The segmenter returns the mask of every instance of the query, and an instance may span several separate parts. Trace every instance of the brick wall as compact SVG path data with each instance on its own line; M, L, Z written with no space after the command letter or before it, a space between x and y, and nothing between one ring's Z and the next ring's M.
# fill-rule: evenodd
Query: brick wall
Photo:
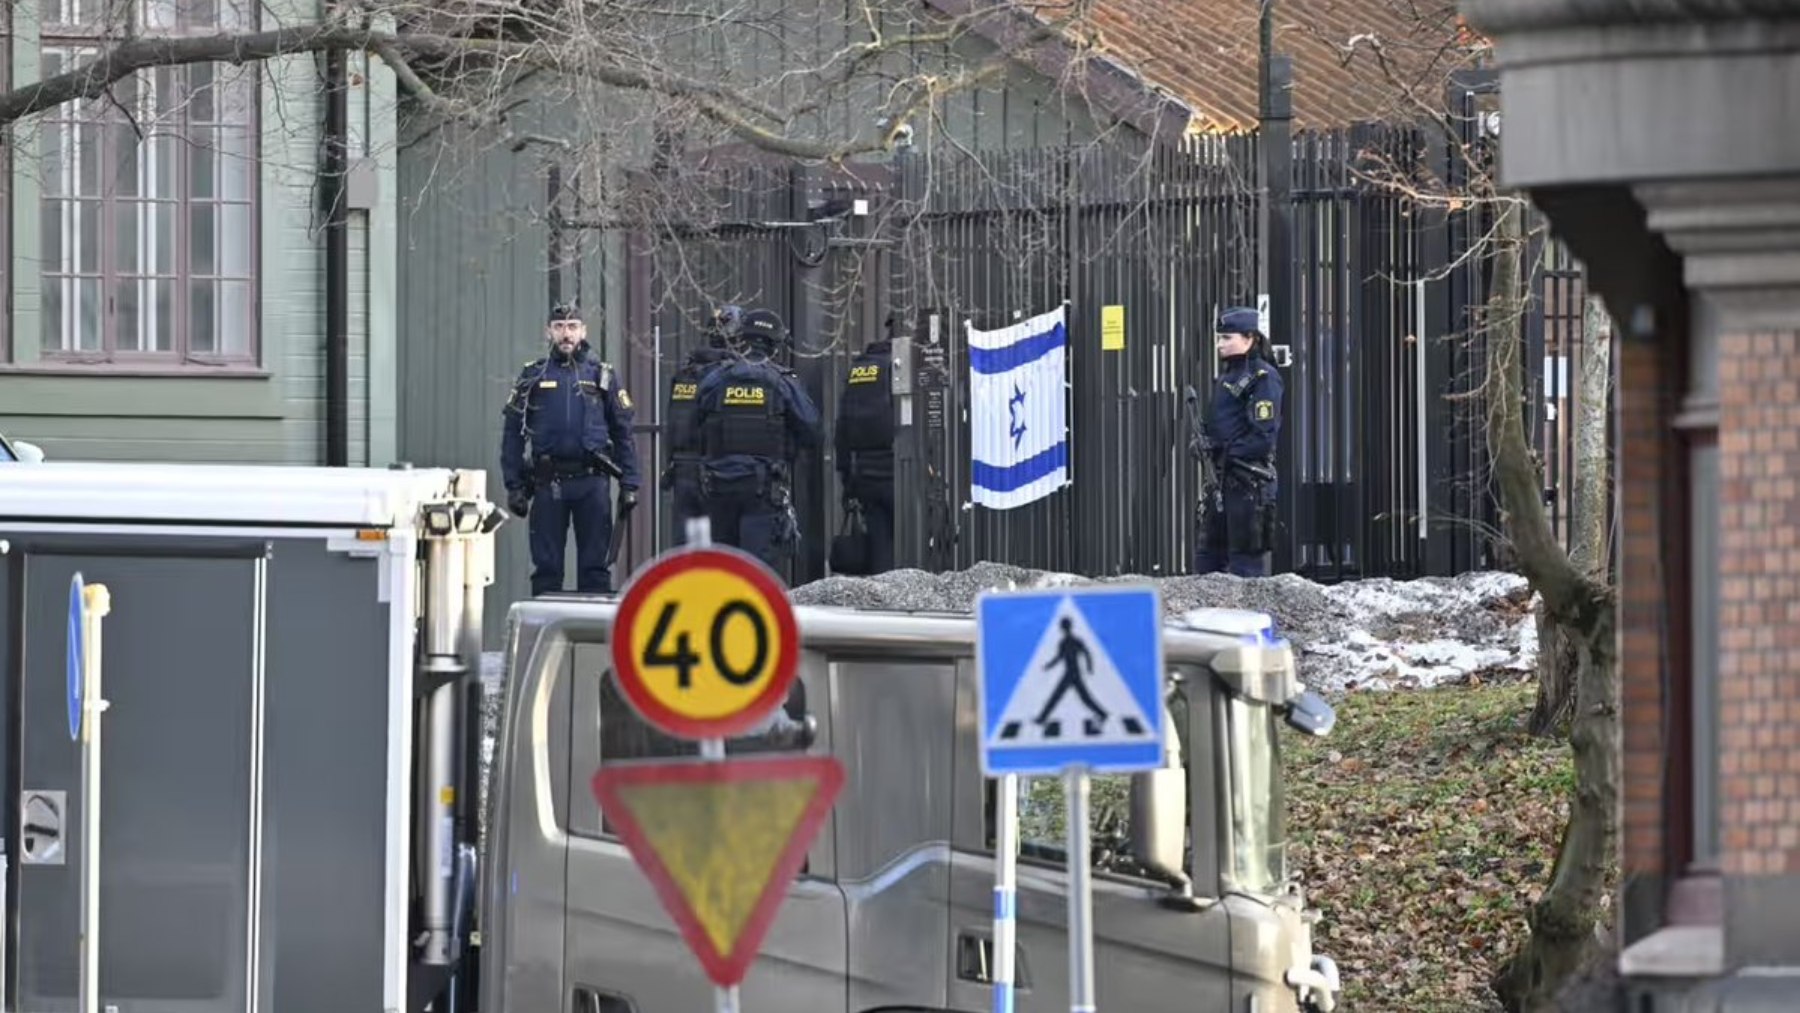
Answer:
M1720 710L1722 864L1726 875L1800 873L1800 677L1800 490L1800 332L1726 335L1720 342L1720 497L1721 561L1719 690Z
M1663 870L1662 766L1664 752L1662 670L1664 647L1661 625L1665 597L1660 560L1665 536L1679 540L1680 533L1659 531L1658 498L1661 494L1663 454L1652 451L1666 447L1669 420L1664 405L1665 350L1655 344L1628 340L1616 347L1621 360L1617 403L1620 416L1619 490L1622 500L1620 629L1622 656L1621 686L1623 731L1622 870L1625 876L1660 874Z

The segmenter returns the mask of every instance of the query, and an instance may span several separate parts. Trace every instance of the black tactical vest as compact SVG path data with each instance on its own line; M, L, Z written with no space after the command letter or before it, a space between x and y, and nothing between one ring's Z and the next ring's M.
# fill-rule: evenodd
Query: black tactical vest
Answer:
M705 458L712 459L734 455L742 455L785 461L792 457L786 422L786 402L775 367L766 363L750 364L728 365L717 409L709 415L703 426L702 440Z
M853 359L840 402L838 423L845 449L852 451L892 451L894 436L894 425L891 392L891 353L883 342L867 350Z
M689 357L674 373L671 382L668 408L666 413L669 451L673 455L698 455L702 450L702 438L697 425L697 395L700 382L710 372L719 366L722 354L708 350Z

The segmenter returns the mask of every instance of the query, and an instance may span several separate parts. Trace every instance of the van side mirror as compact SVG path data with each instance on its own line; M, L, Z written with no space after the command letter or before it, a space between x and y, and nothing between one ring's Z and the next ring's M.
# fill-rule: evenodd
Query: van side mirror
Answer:
M1328 736L1335 725L1335 709L1315 691L1307 689L1284 707L1285 722L1291 727L1303 733L1317 737Z
M33 443L22 441L14 441L13 446L21 463L40 463L44 461L45 455L42 449Z
M1191 879L1185 871L1188 789L1186 768L1183 762L1180 741L1173 719L1165 704L1163 758L1161 768L1132 776L1129 797L1130 821L1130 845L1133 857L1152 875L1162 878L1173 887L1174 899L1192 901Z

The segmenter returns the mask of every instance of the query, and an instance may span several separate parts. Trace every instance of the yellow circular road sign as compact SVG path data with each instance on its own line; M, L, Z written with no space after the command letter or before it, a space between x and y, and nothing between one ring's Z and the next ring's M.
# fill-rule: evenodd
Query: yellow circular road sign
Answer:
M692 739L722 738L748 731L784 701L797 671L799 633L785 590L774 574L759 561L740 551L708 547L674 552L656 561L634 578L622 597L613 636L612 654L623 692L646 721L671 734Z

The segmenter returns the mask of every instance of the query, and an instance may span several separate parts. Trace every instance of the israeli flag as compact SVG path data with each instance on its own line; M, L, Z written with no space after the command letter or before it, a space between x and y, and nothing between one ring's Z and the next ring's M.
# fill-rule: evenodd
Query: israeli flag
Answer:
M978 331L968 325L971 403L971 501L1001 511L1037 501L1070 482L1065 373L1068 341L1065 308L1061 307L994 331Z

